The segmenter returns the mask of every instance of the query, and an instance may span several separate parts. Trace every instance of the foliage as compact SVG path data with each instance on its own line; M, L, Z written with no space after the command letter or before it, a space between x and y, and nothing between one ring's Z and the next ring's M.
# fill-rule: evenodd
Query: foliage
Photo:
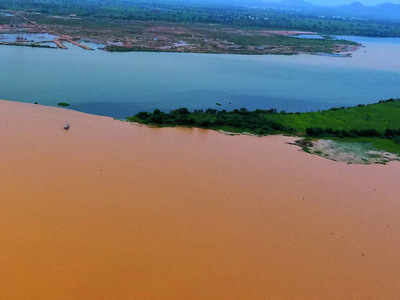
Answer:
M186 108L181 108L167 113L162 112L157 109L152 113L143 112L139 113L135 116L127 118L130 121L134 121L142 123L163 126L182 126L197 127L215 129L222 129L237 132L242 132L246 131L261 135L282 132L291 132L291 129L283 126L279 123L265 118L265 114L276 112L273 110L257 110L251 112L244 108L228 112L224 110L220 111L215 109L197 110L191 112Z
M70 104L66 102L60 102L56 104L59 106L66 107L70 106Z
M181 126L217 129L234 132L246 132L258 135L265 135L279 133L321 138L360 139L371 143L382 149L388 148L400 154L400 100L391 99L374 104L351 107L334 108L324 111L301 113L294 113L278 112L274 109L249 111L244 108L237 110L230 111L211 109L190 111L186 108L182 108L166 113L156 109L153 113L141 112L127 119L130 121L159 126Z
M343 19L326 17L310 16L290 11L285 11L267 8L245 7L241 6L205 3L201 5L182 1L133 1L111 0L86 0L82 1L74 0L19 0L17 8L48 14L64 15L73 14L83 17L92 17L98 20L105 18L124 20L157 21L177 22L188 24L202 23L211 24L221 24L246 28L253 27L275 29L285 29L311 31L325 34L375 36L385 37L392 36L400 36L400 24L391 22L364 20L347 18ZM1 9L11 9L15 8L13 0L3 0L0 4ZM54 22L63 22L63 19L54 19Z
M373 129L378 131L382 135L387 128L400 128L400 100L388 99L390 100L382 101L376 104L364 105L360 105L353 107L332 108L324 111L301 113L276 114L267 116L269 119L280 123L286 127L295 128L296 132L305 133L307 128L320 128L326 130L330 129L338 131L365 130Z

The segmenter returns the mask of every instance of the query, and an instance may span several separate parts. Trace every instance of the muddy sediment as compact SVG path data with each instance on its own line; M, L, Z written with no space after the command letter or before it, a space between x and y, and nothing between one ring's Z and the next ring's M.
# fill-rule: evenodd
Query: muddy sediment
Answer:
M299 139L292 143L291 144L299 146L306 152L326 158L333 161L344 162L350 164L386 164L393 161L400 161L400 157L396 154L378 150L368 143L354 142L345 142L326 139L310 139L306 138L304 139Z
M261 138L249 136L229 136L208 130L168 128L151 128L63 109L28 104L0 101L0 134L2 141L0 149L0 221L2 298L7 299L250 299L397 299L400 292L399 274L400 228L398 186L400 162L392 162L387 165L351 165L331 161L305 153L289 144L294 138L278 136ZM71 126L67 132L63 127L67 121Z

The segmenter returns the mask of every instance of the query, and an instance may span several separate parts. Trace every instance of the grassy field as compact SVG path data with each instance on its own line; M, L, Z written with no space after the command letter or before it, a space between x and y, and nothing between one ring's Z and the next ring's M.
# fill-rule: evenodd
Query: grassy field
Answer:
M320 138L327 138L350 143L356 142L365 144L374 149L400 154L400 99L391 99L374 104L351 107L334 108L324 111L301 113L292 113L278 112L274 110L262 110L248 111L244 109L230 111L210 109L206 110L198 110L191 112L185 108L178 109L167 113L156 110L151 113L143 112L128 118L129 121L158 126L181 126L205 128L240 133L246 132L258 135L281 134Z
M317 112L312 112L297 114L270 114L266 115L266 118L273 121L278 122L288 128L294 128L297 132L304 133L306 129L311 127L330 128L337 130L346 130L359 129L357 130L374 129L383 133L387 128L396 129L400 128L400 100L393 101L388 101L381 103L345 108L333 109Z

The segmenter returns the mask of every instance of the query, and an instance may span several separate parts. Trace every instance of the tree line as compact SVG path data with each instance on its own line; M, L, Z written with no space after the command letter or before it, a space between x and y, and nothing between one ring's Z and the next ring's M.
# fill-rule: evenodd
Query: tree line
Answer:
M318 138L327 138L331 137L346 138L356 138L361 137L390 139L400 143L400 128L387 128L382 130L378 130L374 128L356 128L346 129L326 127L318 127L306 126L305 131L300 133L298 129L289 126L290 122L287 122L289 116L297 118L301 120L302 113L288 113L284 111L279 112L275 109L269 109L265 110L261 109L250 111L245 108L235 109L231 111L212 109L190 111L188 108L180 108L167 112L163 112L157 109L152 112L141 112L132 117L126 118L130 121L159 126L178 126L195 127L213 129L223 129L238 132L249 132L258 135L264 135L280 133L289 134L295 134ZM378 105L389 105L397 100L389 99L390 100L380 101ZM347 108L331 108L330 111L347 110ZM365 105L359 105L355 108L362 110ZM355 118L357 114L348 115L348 118ZM334 114L331 119L334 120Z
M246 131L261 135L283 132L293 132L294 130L286 127L278 122L265 118L265 114L274 114L278 113L275 109L267 110L261 110L249 111L245 108L237 109L231 111L211 109L203 110L195 110L191 112L186 108L179 108L168 113L162 112L158 108L151 113L145 112L141 112L132 117L128 118L129 121L137 121L141 123L163 126L182 126L206 128L216 129L227 128L237 131Z
M77 14L81 16L103 17L129 20L160 21L187 23L214 23L244 27L276 28L298 30L313 31L326 34L343 35L383 36L400 36L400 24L392 22L348 19L322 18L315 16L306 16L298 13L269 9L252 8L232 5L212 4L197 5L178 1L132 1L110 0L18 0L3 0L0 4L0 9L14 9L17 2L17 9L31 10L51 14Z

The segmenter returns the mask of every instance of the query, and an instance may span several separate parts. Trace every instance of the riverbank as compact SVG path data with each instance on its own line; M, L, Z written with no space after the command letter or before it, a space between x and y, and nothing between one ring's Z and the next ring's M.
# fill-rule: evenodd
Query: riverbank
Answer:
M274 108L290 112L323 110L333 106L352 105L375 102L380 99L386 99L398 96L400 61L395 59L399 52L399 44L397 39L393 44L367 44L366 48L358 51L349 59L311 55L264 55L258 56L154 53L134 52L128 53L109 53L105 51L88 51L72 46L66 51L20 47L0 47L0 55L7 58L2 65L3 72L0 76L0 81L10 83L2 86L2 97L11 100L16 99L27 102L38 102L45 105L56 105L61 101L70 103L72 108L89 113L111 116L117 118L125 118L141 111L151 111L158 107L164 111L180 107L187 107L192 110L197 109L214 108L230 110L245 107L249 110L260 108ZM21 78L21 74L30 79L24 82L25 89L18 88ZM96 65L96 76L93 76L93 65ZM65 83L60 91L59 81ZM218 101L223 107L215 106ZM111 74L120 74L117 78Z
M83 41L90 41L95 43L95 48L111 52L156 52L189 53L230 54L263 55L270 54L291 55L303 53L314 54L331 54L349 56L361 46L359 43L345 40L317 39L318 40L295 38L290 35L313 34L315 32L292 30L274 30L242 28L227 25L221 26L198 24L178 24L169 22L153 21L126 21L122 23L114 19L102 18L79 17L74 16L64 17L52 15L33 14L25 11L17 11L13 13L24 21L18 33L50 33L55 36L51 41L55 46L51 48L67 49L66 42L86 50L95 50ZM10 45L42 47L41 40L34 43L25 39L23 35L11 41L3 41L0 45ZM11 20L0 20L0 42L2 38L1 34L17 33L13 27L9 25ZM86 22L84 27L77 26L76 22Z
M334 108L323 111L300 113L288 113L284 111L279 112L275 109L250 111L244 108L231 111L212 109L190 111L186 108L182 108L165 113L157 109L150 113L144 111L126 119L129 121L155 126L168 127L181 126L220 130L233 133L243 133L261 136L273 134L284 134L315 138L331 138L354 143L362 143L374 151L382 150L400 154L400 124L398 116L400 115L400 99L389 99L373 104ZM221 103L216 104L222 108ZM316 153L322 150L318 148ZM330 154L325 156L329 158Z
M176 128L152 128L64 109L16 102L0 101L0 133L2 137L1 157L0 222L2 245L1 267L2 296L7 299L101 299L266 299L396 299L400 291L397 278L400 241L394 238L400 233L400 225L397 190L400 166L397 161L387 165L357 166L334 162L310 155L289 144L294 138L279 136L259 137L243 136L227 136L211 130ZM66 121L71 125L67 132L63 128Z
M301 39L288 36L281 32L271 33L265 36L265 31L262 32L264 35L257 35L253 33L253 40L249 41L238 33L230 38L235 39L236 43L228 41L210 40L207 46L203 43L199 45L183 41L169 40L159 43L154 43L155 36L150 41L146 40L134 40L122 41L104 37L96 40L86 38L82 39L80 35L71 36L50 31L54 37L52 40L41 40L33 41L23 38L17 41L17 34L7 28L5 32L0 30L0 45L7 46L19 46L58 49L69 49L64 43L68 43L86 50L96 50L85 45L85 40L90 40L92 44L96 46L96 49L103 50L107 52L145 52L209 54L226 54L249 55L294 55L301 54L332 55L340 57L351 57L353 53L361 47L361 44L355 42L344 40L333 40L327 39L321 40ZM41 26L40 29L35 27L24 29L24 34L30 35L43 33L47 35L49 33L43 31L45 27ZM9 41L1 41L4 34L11 35L15 35L15 40ZM53 44L54 46L47 45L49 43Z

